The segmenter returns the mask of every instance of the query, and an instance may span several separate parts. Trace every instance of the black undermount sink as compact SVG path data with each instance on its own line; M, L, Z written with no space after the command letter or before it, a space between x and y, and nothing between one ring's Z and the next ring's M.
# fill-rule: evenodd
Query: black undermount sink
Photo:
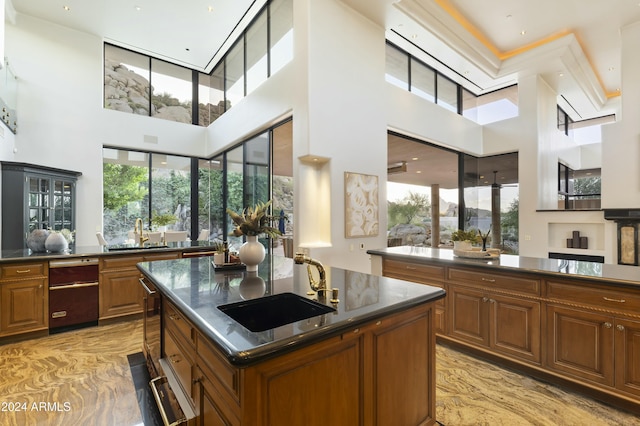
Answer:
M335 311L336 309L298 295L291 293L283 293L256 299L218 306L219 309L249 330L253 332L259 332L271 329L302 320Z
M144 250L162 248L166 248L169 246L165 245L146 245L142 246L132 245L115 245L111 246L107 246L107 250L110 251L121 251L140 250Z

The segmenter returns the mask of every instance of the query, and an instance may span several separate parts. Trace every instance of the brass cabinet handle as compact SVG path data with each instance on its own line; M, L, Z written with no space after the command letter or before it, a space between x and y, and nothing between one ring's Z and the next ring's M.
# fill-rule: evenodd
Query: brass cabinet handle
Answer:
M359 332L360 331L359 328L357 328L353 330L353 332L354 334Z
M603 324L605 328L609 329L613 326L612 325L610 322L606 322Z
M616 326L617 330L622 331L626 330L624 329L626 328L622 325L618 325Z
M624 299L616 299L605 297L602 298L606 301L620 303L624 303L627 301Z
M406 266L406 269L411 270L415 270L418 268L410 266Z
M179 358L178 358L179 356L178 354L174 354L169 356L171 363L178 363L182 360ZM176 359L177 357L178 359Z
M176 321L180 320L180 317L176 315L172 314L168 316L170 317L169 318L174 321Z
M19 274L23 274L31 272L30 268L25 270L16 270L16 273Z
M481 280L481 281L495 283L496 281L495 279L487 278L482 277Z
M482 301L486 303L487 302L490 300L486 297L484 297L483 296Z

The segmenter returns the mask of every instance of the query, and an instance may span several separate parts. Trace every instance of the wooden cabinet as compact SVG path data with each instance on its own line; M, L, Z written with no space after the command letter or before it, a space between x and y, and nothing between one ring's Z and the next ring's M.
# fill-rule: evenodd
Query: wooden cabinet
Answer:
M176 259L180 257L180 252L170 252L168 253L153 253L142 255L128 255L104 256L100 258L99 298L99 319L102 320L143 313L143 290L138 281L142 276L135 264L145 261Z
M177 324L165 319L166 330L164 335L166 356L175 359L170 368L180 377L181 388L188 394L198 415L197 425L253 425L298 424L323 426L328 424L407 425L435 425L435 356L434 309L432 305L423 305L360 326L306 347L248 366L232 366L220 351L198 331L195 336L195 362L180 373L178 365L191 363L188 338ZM170 315L172 304L163 301L169 308L163 315Z
M441 266L427 265L408 261L384 258L383 261L383 276L434 286L447 290L445 282L445 268ZM447 330L446 297L436 301L435 318L435 329L437 333L444 334Z
M579 379L604 385L635 396L640 396L640 320L629 319L628 315L637 315L640 304L640 292L632 289L627 290L602 288L569 282L549 281L547 285L547 297L553 298L554 303L547 304L547 358L546 363L549 368Z
M448 271L449 330L448 336L464 342L488 348L493 352L517 359L537 364L541 363L541 304L537 297L541 288L539 280L500 274L479 272L449 267Z
M48 329L48 267L46 263L38 263L29 263L7 264L0 266L0 336L6 336Z
M449 317L450 331L449 336L472 344L489 348L493 351L502 354L535 363L540 363L541 352L540 347L540 302L502 295L483 290L454 285L449 285Z

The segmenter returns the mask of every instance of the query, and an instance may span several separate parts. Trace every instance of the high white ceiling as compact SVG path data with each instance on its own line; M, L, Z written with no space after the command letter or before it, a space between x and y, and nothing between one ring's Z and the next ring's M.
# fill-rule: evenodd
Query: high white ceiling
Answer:
M475 93L480 94L517 82L518 78L533 74L542 74L546 81L559 92L559 104L576 120L614 113L619 109L619 91L621 82L620 27L640 21L640 0L339 0L386 28L388 38ZM6 0L8 9L12 5L18 13L30 15L103 38L115 44L202 71L209 71L237 34L264 4L267 0L132 0L87 1L75 0Z
M267 0L190 0L186 1L164 0L4 0L11 3L16 12L29 15L89 34L95 35L115 44L135 51L201 71L210 71L217 60L235 39L237 34L259 10Z

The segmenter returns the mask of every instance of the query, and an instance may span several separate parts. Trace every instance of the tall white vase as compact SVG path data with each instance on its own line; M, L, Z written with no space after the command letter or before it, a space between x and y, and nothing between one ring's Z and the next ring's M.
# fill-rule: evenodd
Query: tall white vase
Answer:
M258 271L258 265L264 260L266 252L264 247L258 240L257 236L247 236L247 241L240 247L239 254L241 262L245 264L247 271Z

